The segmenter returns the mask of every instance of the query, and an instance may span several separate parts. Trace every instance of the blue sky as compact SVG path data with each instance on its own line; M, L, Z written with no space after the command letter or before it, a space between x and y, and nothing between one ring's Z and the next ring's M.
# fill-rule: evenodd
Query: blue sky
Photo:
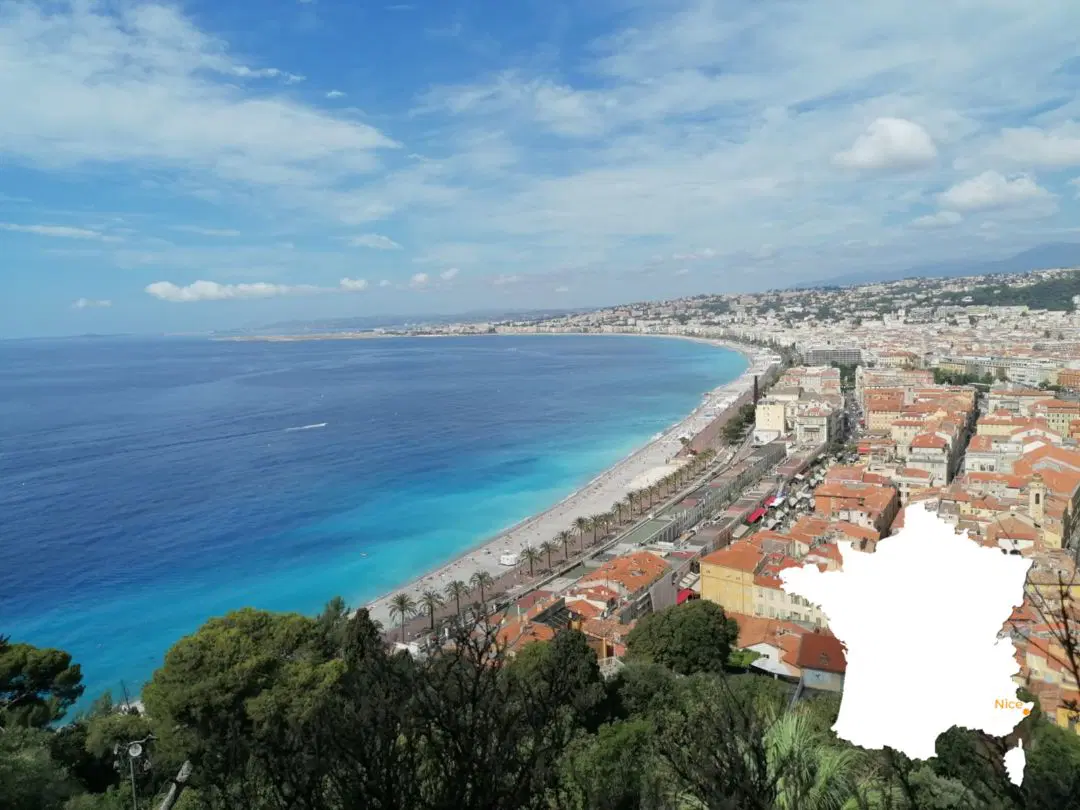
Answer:
M205 0L181 3L0 2L0 336L126 331L195 331L305 318L446 312L495 307L581 306L713 291L744 290L946 259L1005 255L1042 242L1078 240L1080 175L1080 6L1073 0L750 1L672 0L415 0L398 3L351 0Z

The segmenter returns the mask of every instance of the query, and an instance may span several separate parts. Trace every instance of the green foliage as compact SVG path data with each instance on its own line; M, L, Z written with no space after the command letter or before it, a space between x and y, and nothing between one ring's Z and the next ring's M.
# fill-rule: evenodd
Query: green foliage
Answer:
M646 616L632 629L627 641L627 659L642 660L664 665L677 674L686 675L705 671L720 672L726 667L731 649L738 636L738 624L726 617L722 607L707 600L692 600Z
M1004 283L993 283L981 285L972 290L939 296L935 303L939 305L949 305L960 304L962 297L970 296L971 300L962 303L974 306L1014 306L1025 305L1032 309L1041 309L1061 311L1070 311L1074 309L1072 302L1073 296L1080 295L1080 272L1073 272L1057 278L1040 280L1026 286L1009 286Z
M977 384L989 384L993 382L993 376L988 373L981 375L970 373L950 371L939 368L933 368L933 374L935 383L939 385L946 385L959 386Z
M149 715L153 718L159 741L158 747L177 761L190 758L210 796L227 804L249 801L249 786L274 779L270 769L288 759L301 764L314 755L310 746L322 740L324 714L331 710L332 699L346 667L343 660L327 657L327 643L319 621L293 614L275 614L247 609L208 622L199 632L178 642L166 656L165 666L158 670L142 695ZM288 796L307 787L290 786L282 791Z
M733 650L729 655L726 664L727 668L734 670L743 670L748 669L753 662L763 655L750 650Z
M630 660L607 685L609 696L609 715L622 719L647 715L670 703L676 695L677 685L675 674L665 666L648 662Z
M72 664L70 655L60 650L36 647L25 643L12 644L0 637L0 729L15 726L43 728L62 718L67 710L83 693L81 667Z
M749 426L755 421L756 406L752 403L747 403L740 407L739 411L729 419L722 429L722 437L730 444L734 444L741 440Z
M1080 808L1080 736L1046 722L1037 724L1027 757L1023 787L1025 806L1034 810L1062 810Z
M844 390L854 390L856 373L858 364L844 364L833 362L831 366L840 370L841 388Z
M54 810L62 807L67 798L77 793L77 786L62 766L52 757L49 732L37 729L13 726L0 731L0 807L16 810Z
M147 737L151 730L148 721L133 710L123 711L114 706L109 693L104 693L91 707L89 711L57 729L49 740L54 759L63 765L74 778L91 793L103 793L117 785L120 780L115 764L114 746ZM144 778L141 782L148 785L148 779Z
M915 763L893 750L867 751L849 745L830 731L839 710L838 695L808 697L791 707L792 685L766 677L725 672L738 629L718 606L698 600L646 617L630 635L627 665L606 683L586 638L576 631L559 631L551 642L528 645L509 659L495 642L495 628L459 628L450 645L421 660L388 651L379 627L363 609L351 615L344 603L334 599L318 618L244 610L213 620L174 646L144 692L148 716L118 710L106 696L72 722L54 729L13 725L0 732L0 809L5 810L124 810L134 805L128 771L114 768L114 746L153 734L150 769L135 773L141 810L165 793L183 763L191 763L191 776L172 810L502 810L685 810L707 808L778 810L977 808L1063 810L1080 807L1080 737L1052 726L1039 711L1020 724L1028 762L1023 787L1012 786L1001 767L1006 741L958 728L941 735L934 760Z
M579 737L569 746L562 760L561 786L565 793L562 806L576 810L647 810L671 807L664 798L673 791L666 774L659 766L653 748L654 729L649 721L640 718L602 726L597 734Z

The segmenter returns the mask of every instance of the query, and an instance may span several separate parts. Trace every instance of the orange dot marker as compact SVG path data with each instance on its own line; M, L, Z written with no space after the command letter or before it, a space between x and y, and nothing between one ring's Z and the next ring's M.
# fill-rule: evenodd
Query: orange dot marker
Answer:
M1023 708L1023 713L1025 716L1030 715L1030 709L1025 708L1024 710Z

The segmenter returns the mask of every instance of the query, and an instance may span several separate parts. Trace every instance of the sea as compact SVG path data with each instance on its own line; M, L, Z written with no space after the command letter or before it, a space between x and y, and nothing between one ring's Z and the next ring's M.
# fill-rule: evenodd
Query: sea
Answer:
M734 351L683 340L621 336L488 336L287 342L227 342L196 338L106 338L0 341L0 636L68 651L83 670L87 702L108 689L117 697L138 694L172 644L212 617L243 607L314 614L335 594L357 607L559 501L695 408L705 392L742 374L748 362Z

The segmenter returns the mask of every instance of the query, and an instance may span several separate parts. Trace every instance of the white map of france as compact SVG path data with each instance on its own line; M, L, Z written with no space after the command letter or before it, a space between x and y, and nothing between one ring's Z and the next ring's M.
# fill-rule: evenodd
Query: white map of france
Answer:
M876 749L889 746L919 760L934 757L936 737L954 725L979 730L996 737L1008 736L1034 705L1018 701L1013 677L1019 670L1013 643L1001 633L1004 624L1022 600L1029 560L977 544L921 505L908 507L904 528L896 535L882 540L872 555L858 551L842 542L843 570L823 572L813 565L782 571L783 589L819 605L828 617L830 629L846 646L847 667L841 705L834 731L840 737L863 748ZM1008 753L1009 775L1017 783L1022 778L1023 752L1019 746Z

